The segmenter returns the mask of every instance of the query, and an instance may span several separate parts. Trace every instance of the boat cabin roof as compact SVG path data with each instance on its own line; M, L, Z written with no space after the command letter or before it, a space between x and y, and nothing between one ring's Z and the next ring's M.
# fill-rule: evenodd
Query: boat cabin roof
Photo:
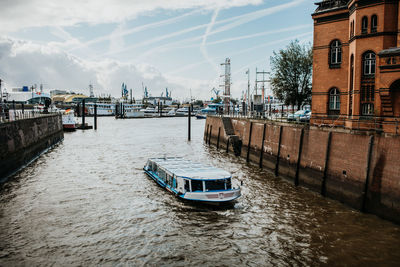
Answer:
M149 160L155 163L160 167L171 173L175 174L176 176L194 179L204 179L209 180L230 178L231 174L228 172L210 165L206 165L199 163L194 162L178 157L166 157L164 158L150 158Z

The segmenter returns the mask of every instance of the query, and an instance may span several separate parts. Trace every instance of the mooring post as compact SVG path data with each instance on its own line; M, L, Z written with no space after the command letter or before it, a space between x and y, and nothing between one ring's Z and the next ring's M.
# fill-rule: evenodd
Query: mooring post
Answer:
M207 143L208 133L209 125L208 123L205 131L204 136L205 143Z
M332 136L332 132L329 132L328 137L326 152L325 159L325 163L324 170L321 187L321 194L322 196L326 196L326 183L328 167L330 151L331 141Z
M282 136L283 126L280 126L279 136L278 147L276 162L275 171L275 176L278 176L279 170L280 153L281 147L281 142Z
M85 99L83 99L82 102L82 129L85 129Z
M220 133L221 127L219 127L218 129L217 144L216 146L218 151L219 147Z
M230 136L228 136L227 140L226 149L226 153L229 153L229 148L230 140Z
M189 105L188 116L188 141L191 141L191 105Z
M250 122L250 128L249 132L248 147L247 152L246 161L249 162L250 153L251 143L252 130L253 126L253 122Z
M209 147L211 144L212 130L212 126L211 124L210 129L208 141L208 142Z
M301 131L299 143L298 153L296 169L295 178L295 182L294 180L295 186L297 186L299 185L299 174L300 166L302 151L303 142L304 132L304 128L302 128Z
M260 155L259 163L259 167L262 168L263 166L263 162L264 146L265 136L266 128L266 124L264 124L263 132L262 141Z
M367 193L368 193L369 179L370 167L372 154L374 141L374 135L371 135L369 140L368 149L367 160L366 167L365 182L364 189L362 195L362 204L361 211L364 212L366 211Z
M97 105L95 102L94 107L94 129L97 130Z

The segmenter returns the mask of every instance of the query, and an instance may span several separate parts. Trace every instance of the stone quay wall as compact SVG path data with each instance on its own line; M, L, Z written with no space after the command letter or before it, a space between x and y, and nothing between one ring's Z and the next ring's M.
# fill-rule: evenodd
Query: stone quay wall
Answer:
M52 114L39 117L19 120L0 124L0 181L4 180L11 175L28 164L42 153L64 139L61 115L57 114L57 115Z
M309 126L241 118L231 118L231 123L227 124L220 116L207 116L204 134L205 144L214 145L219 149L233 152L234 148L231 141L232 133L226 134L225 128L233 128L233 134L241 140L240 156L251 162L274 171L278 175L288 179L293 182L295 186L300 185L321 193L322 195L342 202L358 210L375 214L383 218L400 223L400 137L376 133L347 131L342 129L310 127Z

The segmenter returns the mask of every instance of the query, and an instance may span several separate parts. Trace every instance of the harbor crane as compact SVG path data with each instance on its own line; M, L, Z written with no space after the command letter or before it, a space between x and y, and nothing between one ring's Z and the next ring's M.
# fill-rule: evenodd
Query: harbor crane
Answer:
M216 98L219 98L219 94L220 90L216 90L214 87L211 91L212 93L213 91L216 96Z

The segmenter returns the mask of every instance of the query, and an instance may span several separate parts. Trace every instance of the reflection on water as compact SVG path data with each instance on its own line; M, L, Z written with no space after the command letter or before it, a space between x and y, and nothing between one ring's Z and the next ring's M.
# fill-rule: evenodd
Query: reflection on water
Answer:
M204 120L192 120L192 141L187 143L187 118L116 120L112 118L99 118L99 130L81 131L66 133L64 142L48 153L0 187L0 266L27 265L117 265L172 265L176 266L199 265L225 266L242 265L258 266L263 265L334 265L377 264L396 265L400 260L400 230L398 226L369 214L363 214L302 188L296 188L265 170L246 164L244 160L203 145ZM182 156L192 160L211 164L231 172L236 179L243 181L242 196L233 208L219 209L191 205L164 191L143 173L142 168L148 157L163 155Z

